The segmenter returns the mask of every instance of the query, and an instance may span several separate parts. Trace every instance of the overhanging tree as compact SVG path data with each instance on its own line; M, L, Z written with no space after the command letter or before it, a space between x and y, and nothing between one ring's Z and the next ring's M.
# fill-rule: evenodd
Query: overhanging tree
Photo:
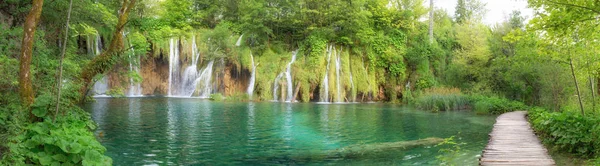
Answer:
M79 91L81 97L80 101L83 102L88 91L93 79L96 75L105 73L114 66L117 62L116 60L120 54L124 51L123 39L124 38L120 37L128 21L128 16L131 10L135 6L136 0L123 0L122 5L119 11L118 21L113 33L113 37L108 48L98 56L97 56L88 64L83 68L80 78L81 87Z

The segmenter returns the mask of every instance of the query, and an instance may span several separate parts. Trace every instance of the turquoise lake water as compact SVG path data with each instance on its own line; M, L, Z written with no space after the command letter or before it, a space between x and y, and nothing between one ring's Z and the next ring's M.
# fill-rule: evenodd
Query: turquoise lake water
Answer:
M381 155L354 158L338 157L317 158L309 160L297 160L292 156L318 154L352 145L364 145L388 142L409 141L432 137L445 138L456 135L456 142L461 143L460 150L451 162L461 165L477 165L479 155L487 143L489 133L495 120L495 116L480 116L468 111L460 111L433 113L392 104L331 104L259 102L255 103L241 102L216 102L200 99L172 98L98 98L95 102L87 103L84 107L99 125L95 133L99 135L99 140L107 149L107 155L113 159L115 165L300 165L439 165L441 161L436 157L450 154L438 152L446 146L424 146L410 149L391 151Z

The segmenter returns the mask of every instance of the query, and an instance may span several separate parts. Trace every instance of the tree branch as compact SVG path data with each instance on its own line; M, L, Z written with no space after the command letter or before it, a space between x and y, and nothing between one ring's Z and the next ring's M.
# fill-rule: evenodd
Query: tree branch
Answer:
M550 0L547 0L548 2L556 4L561 5L572 7L588 10L594 12L598 14L600 14L600 11L589 7L576 5L574 4L566 3L558 2Z

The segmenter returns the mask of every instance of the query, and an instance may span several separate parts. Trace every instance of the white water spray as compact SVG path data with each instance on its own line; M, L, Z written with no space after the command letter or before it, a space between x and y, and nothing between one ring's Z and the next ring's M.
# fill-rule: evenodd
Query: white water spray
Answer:
M178 47L179 41L171 37L170 42L169 61L169 71L168 90L168 96L172 96L173 94L173 88L174 80L179 74L179 51Z
M336 68L336 87L337 89L336 94L337 94L336 98L336 102L343 102L343 98L341 96L341 92L340 75L341 62L340 58L342 50L341 49L338 53L337 51L335 64Z
M107 76L103 76L102 78L95 83L93 88L94 94L94 96L106 96L106 92L108 91L108 80ZM97 34L94 42L93 42L95 47L94 48L93 47L91 52L95 53L95 56L97 56L101 54L102 45L100 36L101 35Z
M273 90L273 99L274 101L278 101L278 97L277 93L279 89L279 86L280 80L283 76L283 73L280 73L276 78L274 83Z
M251 76L247 90L247 94L249 95L250 99L252 98L254 90L255 82L256 71L256 67L252 53L250 53L252 69L251 74Z
M293 86L291 72L291 68L292 62L293 64L296 59L296 56L298 52L298 50L292 52L292 60L287 64L287 68L285 73L287 81L287 97L286 101L291 102L291 101L293 97Z
M321 93L322 95L320 102L329 102L329 78L328 76L330 64L331 55L335 50L333 45L329 45L327 49L326 56L327 65L324 80L323 78L322 85L323 89Z

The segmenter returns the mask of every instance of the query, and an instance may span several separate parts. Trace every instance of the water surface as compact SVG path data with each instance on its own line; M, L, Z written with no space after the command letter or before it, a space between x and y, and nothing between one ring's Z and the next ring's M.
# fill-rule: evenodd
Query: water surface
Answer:
M328 158L298 161L289 156L310 154L340 148L351 145L415 140L430 137L445 138L456 135L458 142L466 144L460 146L459 156L452 161L464 165L477 165L478 156L485 146L495 118L491 116L477 116L470 112L449 112L433 113L390 104L348 104L332 105L308 103L276 103L266 102L254 103L232 102L215 102L199 99L171 98L98 98L95 102L86 104L84 108L89 111L99 126L95 133L100 136L99 140L107 149L107 155L113 158L115 165L265 165L292 164L315 165L331 164L344 165L437 165L441 162L435 157L445 154L439 152L440 146L426 146L417 148L391 152L381 155L365 158Z

